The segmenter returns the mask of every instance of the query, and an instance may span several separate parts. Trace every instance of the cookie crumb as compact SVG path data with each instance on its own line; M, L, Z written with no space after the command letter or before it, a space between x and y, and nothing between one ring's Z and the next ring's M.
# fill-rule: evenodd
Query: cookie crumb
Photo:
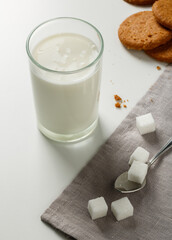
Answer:
M117 101L122 101L122 98L120 96L116 95L114 95L114 99Z
M116 102L115 105L116 108L127 108L126 102L130 100L127 99L123 100L120 96L116 94L117 95L113 95Z
M159 66L155 67L158 69L156 70L161 70L161 67Z
M118 101L115 105L116 108L121 108L121 105Z

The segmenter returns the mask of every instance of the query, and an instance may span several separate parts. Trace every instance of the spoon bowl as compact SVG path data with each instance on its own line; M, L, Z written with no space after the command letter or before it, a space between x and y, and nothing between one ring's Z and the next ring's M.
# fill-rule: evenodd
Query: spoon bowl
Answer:
M134 182L128 180L128 173L127 171L123 173L116 179L114 186L115 188L116 189L123 193L128 193L135 192L142 189L146 184L146 178L142 184L141 184Z
M144 180L142 184L141 184L134 182L128 180L128 173L127 171L118 176L114 184L114 188L123 193L130 193L138 191L142 189L146 184L146 179ZM171 137L168 141L160 150L154 157L147 162L149 168L162 154L163 154L172 147L172 139Z

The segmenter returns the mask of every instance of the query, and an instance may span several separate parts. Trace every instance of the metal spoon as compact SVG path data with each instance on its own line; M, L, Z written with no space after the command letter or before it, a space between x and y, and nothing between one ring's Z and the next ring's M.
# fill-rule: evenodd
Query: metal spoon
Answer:
M119 191L123 193L130 193L135 192L142 189L146 184L146 178L142 184L136 183L128 180L128 173L127 171L118 176L118 177L115 182L114 187ZM167 143L163 146L157 154L147 162L148 166L148 168L163 154L172 147L172 138L170 138Z

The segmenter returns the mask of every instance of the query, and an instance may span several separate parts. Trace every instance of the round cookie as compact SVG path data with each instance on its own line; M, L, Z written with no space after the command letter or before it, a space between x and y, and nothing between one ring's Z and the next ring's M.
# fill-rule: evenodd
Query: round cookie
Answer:
M149 5L153 4L156 0L123 0L125 1L132 4L137 5Z
M145 51L146 53L147 54L153 58L159 61L167 62L168 63L172 63L172 40L167 43L163 45L151 50Z
M167 42L172 39L172 33L171 31L164 28L158 23L157 22L152 12L153 11L142 11L144 12L139 12L134 14L130 16L125 20L122 23L119 28L118 33L119 38L123 45L127 47L128 49L145 50L149 50L157 47Z
M160 0L156 1L153 5L152 10L157 21L164 26L172 30L172 0Z

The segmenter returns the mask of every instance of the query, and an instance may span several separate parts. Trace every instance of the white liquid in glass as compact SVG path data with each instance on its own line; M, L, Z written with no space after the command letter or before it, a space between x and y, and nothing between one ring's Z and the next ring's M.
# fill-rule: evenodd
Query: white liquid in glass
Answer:
M100 81L100 68L96 68L96 66L92 66L76 73L70 74L51 73L50 71L40 71L31 67L31 72L37 115L39 123L45 128L54 133L61 134L75 134L88 128L98 118L98 104ZM68 33L70 34L63 33L65 34L60 34L49 37L38 43L32 52L33 58L41 65L52 70L65 72L78 70L87 66L95 60L98 55L98 51L96 45L86 37L76 34Z

